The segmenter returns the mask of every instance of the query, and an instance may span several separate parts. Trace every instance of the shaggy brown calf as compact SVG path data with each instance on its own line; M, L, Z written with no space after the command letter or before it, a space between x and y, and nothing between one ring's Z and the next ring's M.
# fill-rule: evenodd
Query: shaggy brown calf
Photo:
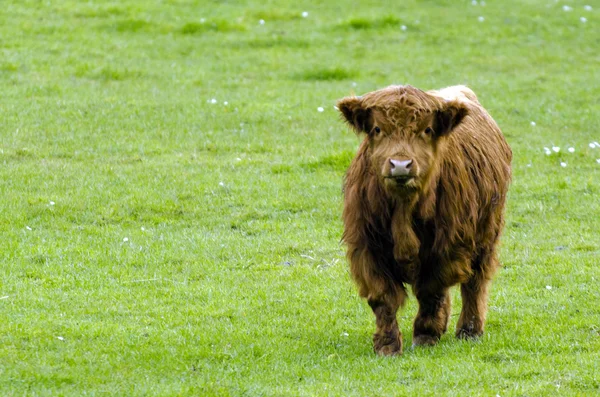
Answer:
M382 355L402 354L402 340L395 314L407 296L405 285L411 286L420 305L414 324L413 345L434 345L447 328L451 307L449 288L460 283L463 304L456 332L458 338L474 338L483 334L490 281L498 265L496 250L503 224L503 210L511 174L511 151L497 125L468 87L460 86L425 92L410 86L391 86L359 97L346 97L336 104L347 121L364 139L345 177L343 219L345 228L343 236L352 275L358 286L360 296L366 298L376 317L376 331L373 337L375 352Z

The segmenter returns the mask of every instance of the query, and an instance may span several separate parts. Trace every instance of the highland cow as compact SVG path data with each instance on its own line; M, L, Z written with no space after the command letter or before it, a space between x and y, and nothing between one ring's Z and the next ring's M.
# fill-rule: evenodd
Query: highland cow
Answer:
M376 317L376 331L373 337L375 353L382 355L402 354L402 338L395 315L407 297L406 285L411 286L419 307L413 327L413 345L435 345L446 330L451 310L449 287L460 283L462 299L462 309L455 334L459 338L476 338L483 334L490 281L499 264L496 251L503 224L503 211L511 175L512 153L499 128L468 87L458 86L427 92L408 86L391 86L359 97L346 97L336 104L347 122L364 138L346 174L344 185L343 236L352 275L357 285L360 296L366 298Z

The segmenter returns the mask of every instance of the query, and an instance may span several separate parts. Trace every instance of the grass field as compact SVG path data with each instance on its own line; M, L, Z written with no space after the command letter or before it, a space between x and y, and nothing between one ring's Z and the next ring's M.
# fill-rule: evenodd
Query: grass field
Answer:
M0 262L0 396L174 396L596 396L600 394L600 143L600 59L600 4L595 1L509 0L474 4L470 1L294 1L252 0L74 1L3 0L0 12ZM513 177L501 250L502 268L492 288L486 335L478 342L457 341L450 331L435 348L407 349L402 357L377 358L370 347L375 317L357 294L347 270L341 238L341 182L360 140L342 123L333 106L338 98L395 83L429 89L467 83L501 126L514 152ZM410 346L415 300L412 296L399 318L406 346ZM455 291L451 330L459 317L460 295Z

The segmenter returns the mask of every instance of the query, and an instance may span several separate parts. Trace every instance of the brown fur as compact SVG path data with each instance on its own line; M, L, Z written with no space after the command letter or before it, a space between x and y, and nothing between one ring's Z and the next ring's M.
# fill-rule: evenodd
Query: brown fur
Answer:
M367 299L376 316L375 351L382 355L402 354L402 340L395 314L406 298L406 285L410 285L419 303L419 310L414 323L413 343L419 345L435 344L446 330L451 308L448 288L456 284L461 284L463 306L455 334L462 338L478 337L483 334L489 283L498 265L496 250L503 223L503 210L511 173L510 165L512 153L496 123L480 104L472 90L462 86L427 92L408 86L392 86L360 97L349 97L338 101L338 107L347 121L364 139L346 175L344 186L343 236L351 271L360 295ZM392 175L392 159L399 161L412 160L409 176L400 178Z

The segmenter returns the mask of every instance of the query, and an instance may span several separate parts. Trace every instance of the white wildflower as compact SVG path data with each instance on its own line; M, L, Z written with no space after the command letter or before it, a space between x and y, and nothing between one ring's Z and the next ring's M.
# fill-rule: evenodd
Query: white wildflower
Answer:
M586 23L587 22L587 18L583 17L580 17L580 21L583 23Z
M595 143L589 143L589 147L593 149L596 147Z
M478 19L479 22L484 22L485 18L483 16L479 16Z
M562 7L563 11L568 12L572 11L573 8L567 5L565 5Z
M129 240L129 238L125 237L123 238L123 242L128 242Z
M532 126L536 126L536 122L535 121L531 121L530 124Z
M596 162L600 164L600 158L595 160L597 161Z
M560 152L560 147L556 146L554 146L553 145L552 150L556 153Z
M228 105L228 101L224 101L224 103L223 103L226 107Z
M260 19L259 22L260 25L264 25L265 23L266 22L262 19Z
M301 14L303 18L307 18L309 14L308 12L304 11L305 12L301 12L303 13Z
M589 11L593 10L592 9L592 6L588 5L585 5L584 8L584 10Z
M324 108L322 107L318 107L317 110L319 112L323 112L324 110Z
M551 290L552 288L552 286L548 285L546 287L547 290Z
M550 155L551 154L551 150L549 148L545 147L544 146L544 150L546 155Z
M224 182L219 182L219 186L224 187L225 186Z
M569 147L568 150L570 153L574 153L575 152L575 148L573 147Z
M474 6L476 6L478 4L477 0L472 0L471 4Z
M28 226L26 226L26 229L30 231L32 230L32 228Z
M562 168L563 166L563 168L567 166L567 163L566 162L561 162L560 164Z
M210 100L210 103L215 104L218 102L217 99L213 98Z
M55 202L54 201L50 201L49 204L49 205L54 206L55 204Z

